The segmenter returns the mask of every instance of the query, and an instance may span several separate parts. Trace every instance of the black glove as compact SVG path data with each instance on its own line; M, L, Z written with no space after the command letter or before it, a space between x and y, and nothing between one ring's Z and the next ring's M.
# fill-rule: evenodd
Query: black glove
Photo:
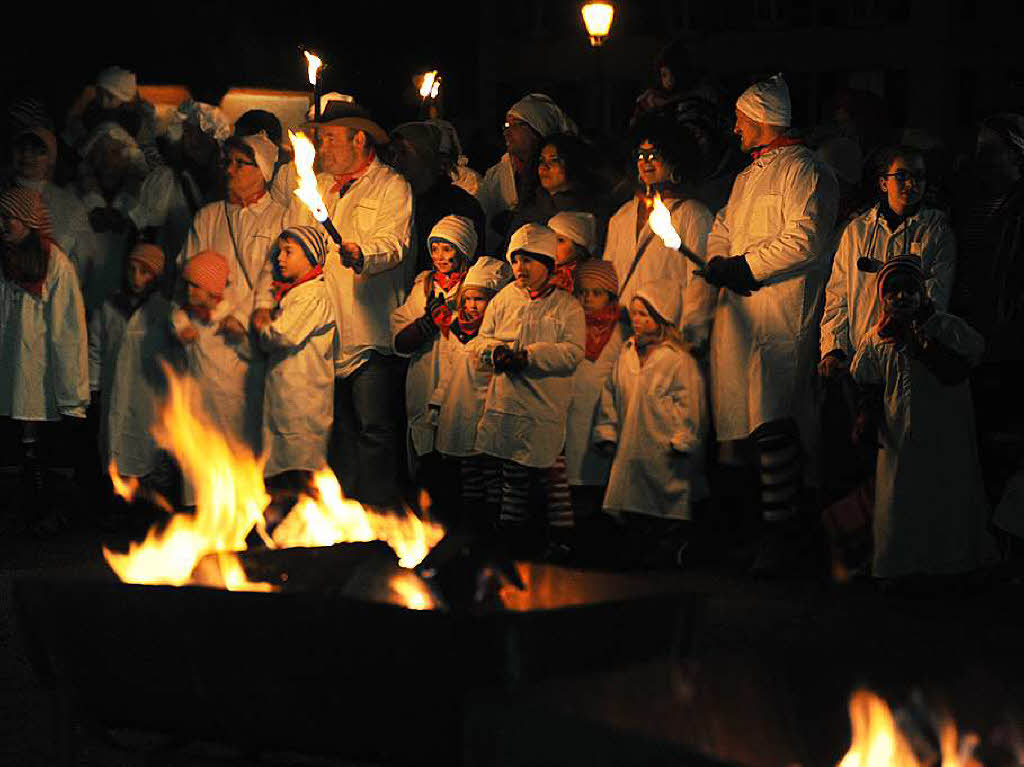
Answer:
M446 303L445 299L440 293L432 293L427 299L424 310L424 316L432 320L435 311Z
M734 256L732 257L715 257L710 260L704 270L699 270L695 273L701 276L708 282L717 287L725 287L742 296L750 296L752 292L760 288L761 284L755 280L744 256Z
M526 350L514 351L506 346L499 346L494 348L492 355L492 361L495 372L500 373L519 373L527 367L528 361Z

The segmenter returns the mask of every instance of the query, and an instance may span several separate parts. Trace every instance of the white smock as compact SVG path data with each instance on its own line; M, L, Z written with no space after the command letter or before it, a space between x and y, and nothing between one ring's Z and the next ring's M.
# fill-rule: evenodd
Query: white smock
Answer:
M34 190L39 192L50 214L54 241L68 257L74 266L80 282L80 286L84 285L89 266L97 260L99 247L96 236L91 227L85 207L74 192L63 188L50 181L33 181L19 178L15 181L18 186Z
M445 355L446 364L441 378L431 397L429 406L437 411L431 417L436 418L435 447L441 454L458 457L466 457L478 454L476 443L479 422L483 414L488 391L494 374L492 369L480 363L480 349L471 342L464 344L452 333L443 343L447 348Z
M981 477L970 388L967 381L952 386L941 383L925 365L891 343L883 343L874 330L863 339L850 368L859 385L882 385L885 420L881 433L876 469L873 576L894 577L916 573L952 573L972 570L990 559L993 545L985 529L989 508ZM983 338L960 318L937 312L924 323L923 332L976 364L984 351Z
M81 262L76 265L78 272L86 313L90 317L104 302L122 288L124 276L124 263L128 253L135 243L136 234L129 225L121 231L109 230L99 232L93 229L90 222L96 249L90 262ZM128 219L138 203L137 197L126 191L119 191L109 205ZM90 211L96 206L91 204L87 194L79 200L85 210ZM97 194L93 193L91 197L99 199L103 206L107 203Z
M735 180L727 205L718 212L707 242L707 257L744 255L754 278L765 285L746 298L724 288L719 291L711 337L710 363L711 395L718 441L743 440L762 424L794 417L806 447L816 431L816 407L813 389L822 294L828 267L839 190L833 172L819 163L805 146L788 146L775 149L754 160Z
M625 313L638 288L650 282L673 281L679 284L683 310L680 328L688 342L699 343L707 340L711 315L714 309L715 291L702 279L693 275L694 265L675 249L668 248L651 229L648 221L637 236L638 201L634 198L623 204L610 220L603 258L615 266L620 288L619 303ZM697 200L680 200L666 199L665 203L671 214L672 223L684 245L701 257L705 257L708 235L714 219L707 207ZM631 267L636 260L637 264L630 277Z
M179 253L189 233L189 229L203 199L202 191L187 170L178 174L170 166L162 165L153 169L144 180L140 189L138 204L130 216L138 229L155 228L159 231L156 242L171 258Z
M821 324L820 357L836 350L843 351L849 361L881 315L877 290L877 274L858 270L857 263L859 258L867 256L883 263L900 256L912 256L920 259L925 281L925 292L939 311L946 311L952 291L956 265L956 247L954 234L945 215L937 210L926 208L909 217L892 232L877 205L850 221L843 231L833 263L825 294L825 306Z
M486 224L485 242L487 254L501 251L507 235L490 227L493 217L507 210L515 209L518 204L518 195L515 182L515 177L510 155L505 153L500 160L486 171L477 188L476 197L483 210Z
M626 325L617 321L607 342L596 359L592 361L583 356L573 376L573 391L568 413L565 453L568 484L573 485L607 485L612 459L594 449L591 438L605 384L618 360L619 354L627 335Z
M527 350L528 367L520 373L496 373L491 381L477 436L476 451L534 468L547 468L553 464L564 446L567 412L572 393L572 377L579 362L584 358L585 330L584 312L578 301L562 289L556 289L546 296L532 300L526 291L513 282L501 290L488 306L478 336L470 345L483 351L503 343L515 351Z
M416 456L425 455L434 449L435 426L428 411L428 403L444 373L451 347L439 332L426 344L408 355L409 361L406 377L406 415L408 423L408 437L412 450L409 455L410 461ZM427 270L418 275L410 292L404 303L391 314L392 338L417 319L423 316L427 301L427 289L444 297L446 301L453 301L458 291L459 284L445 291L433 282L434 270ZM449 341L453 334L449 333Z
M151 473L156 466L158 450L153 434L153 426L166 389L166 377L161 365L175 349L171 332L171 303L155 291L128 317L108 299L89 320L89 384L92 391L100 391L101 407L99 442L102 466L107 467L113 460L121 476L143 477Z
M603 509L614 512L632 512L677 519L691 519L691 503L707 496L703 467L704 444L707 422L703 384L696 361L688 354L662 342L651 350L641 367L635 338L630 338L624 346L602 393L599 415L593 433L594 442L609 441L617 444L603 505Z
M89 380L86 323L82 296L73 266L58 246L52 244L49 254L49 264L41 295L37 297L13 282L0 277L0 415L24 421L59 421L61 416L84 417L89 400Z
M281 300L280 313L260 334L260 342L269 354L265 392L263 428L267 460L264 471L266 477L290 470L317 471L325 466L328 439L333 419L334 359L336 336L334 313L323 278L319 276L290 289Z

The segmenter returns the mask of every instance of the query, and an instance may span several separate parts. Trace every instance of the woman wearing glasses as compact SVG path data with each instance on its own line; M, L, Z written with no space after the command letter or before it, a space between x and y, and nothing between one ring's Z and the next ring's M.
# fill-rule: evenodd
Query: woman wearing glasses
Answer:
M673 225L681 237L683 244L702 257L705 253L707 236L714 218L704 204L689 196L687 184L698 161L698 149L686 131L680 129L675 121L662 117L649 117L638 123L634 132L633 155L636 171L636 190L634 198L624 203L609 221L604 259L613 262L619 279L619 305L627 308L638 288L646 283L669 280L678 284L683 305L681 326L686 341L698 349L706 345L714 293L707 284L692 274L693 269L677 250L666 247L650 228L648 221L654 194L658 193L670 212Z
M821 324L819 373L826 378L846 372L859 344L879 319L879 300L876 288L876 274L884 263L898 257L919 258L924 274L926 296L939 311L946 311L950 300L956 265L956 244L952 229L944 213L922 204L927 183L925 160L918 150L906 146L891 148L883 152L878 167L879 203L851 220L842 233L826 290L825 307Z

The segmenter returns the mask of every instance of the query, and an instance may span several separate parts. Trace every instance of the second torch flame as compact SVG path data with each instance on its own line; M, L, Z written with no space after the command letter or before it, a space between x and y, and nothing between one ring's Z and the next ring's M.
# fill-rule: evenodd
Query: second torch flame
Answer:
M425 73L422 77L421 84L419 91L421 98L425 100L427 98L436 99L439 91L440 81L437 70L433 70Z
M328 219L328 212L317 186L316 176L314 171L315 149L312 143L301 131L297 133L289 131L289 136L294 152L294 159L298 180L298 184L294 193L307 207L317 221L323 223Z
M303 51L308 63L308 77L310 85L316 86L318 71L321 67L323 62L318 56L307 51Z
M651 230L660 237L667 248L678 249L682 243L680 236L673 227L670 213L662 201L660 193L655 193L654 202L648 219Z

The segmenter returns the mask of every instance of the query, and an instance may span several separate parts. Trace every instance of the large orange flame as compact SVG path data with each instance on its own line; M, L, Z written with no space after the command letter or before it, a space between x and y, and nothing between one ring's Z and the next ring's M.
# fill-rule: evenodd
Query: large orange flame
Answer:
M294 161L298 179L298 186L293 192L309 210L317 221L323 223L327 218L328 212L318 189L314 170L315 154L315 147L302 131L295 133L289 130L288 134L294 150Z
M442 526L418 518L410 512L391 514L368 511L352 499L346 499L334 474L326 467L314 475L317 500L304 494L270 536L267 532L264 512L271 501L263 482L263 460L256 457L248 447L227 437L210 424L196 405L200 400L194 380L168 372L168 396L153 432L158 444L173 455L196 492L196 514L173 514L165 528L154 527L142 543L134 544L123 554L104 549L103 554L113 570L124 582L175 585L197 584L237 590L271 590L271 585L249 582L235 553L246 549L246 540L254 531L267 547L326 546L341 542L382 540L393 548L402 567L415 567L444 535ZM197 572L197 566L206 554L216 554L217 568ZM412 594L410 607L427 607L422 594ZM111 467L115 483L123 481Z

